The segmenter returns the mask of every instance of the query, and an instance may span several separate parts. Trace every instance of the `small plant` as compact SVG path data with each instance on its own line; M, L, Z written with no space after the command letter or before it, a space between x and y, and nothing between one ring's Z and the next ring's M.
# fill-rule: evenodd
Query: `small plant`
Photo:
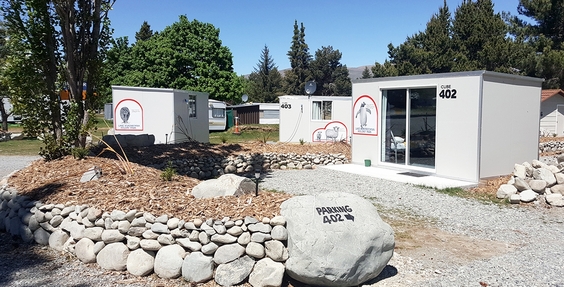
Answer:
M263 129L260 135L260 141L263 143L267 143L267 142L270 138L271 137L272 129L266 128L267 129Z
M300 145L304 145L305 144L305 140L302 138L300 138L299 141Z
M167 166L161 174L161 179L164 181L171 181L172 179L176 174L176 169L173 167L172 162L173 161L169 161L167 164Z
M225 134L221 134L220 136L220 140L222 143L226 143L228 140L227 135Z
M71 152L74 158L80 160L80 159L84 159L89 153L90 152L89 149L85 148L76 147L71 150Z
M106 151L109 151L115 154L119 161L121 165L121 166L116 163L118 167L118 168L122 174L131 174L135 173L128 158L119 141L115 135L115 133L113 136L119 147L123 155L123 156L119 153L106 142L101 138L100 138L93 134L91 134L92 137L98 139L100 143L104 144L106 147L96 156L98 156ZM108 125L107 123L106 121L106 125Z

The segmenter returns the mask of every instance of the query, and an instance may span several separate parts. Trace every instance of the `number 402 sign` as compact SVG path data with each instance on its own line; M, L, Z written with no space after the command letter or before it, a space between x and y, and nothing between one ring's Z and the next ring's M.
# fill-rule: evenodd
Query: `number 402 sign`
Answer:
M442 85L440 86L441 90L439 94L439 97L443 99L455 99L457 98L456 93L457 95L457 90L455 89L451 89L451 85Z

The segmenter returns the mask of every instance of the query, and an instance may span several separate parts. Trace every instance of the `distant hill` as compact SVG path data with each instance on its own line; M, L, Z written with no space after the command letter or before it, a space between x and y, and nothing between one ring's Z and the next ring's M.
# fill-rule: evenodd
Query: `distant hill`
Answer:
M362 72L364 71L365 67L368 67L369 69L374 65L365 65L367 66L353 67L348 67L349 74L349 78L352 80L358 79L362 77ZM278 71L280 72L283 77L286 71L291 70L289 69L285 69ZM245 75L245 78L248 78L249 75Z

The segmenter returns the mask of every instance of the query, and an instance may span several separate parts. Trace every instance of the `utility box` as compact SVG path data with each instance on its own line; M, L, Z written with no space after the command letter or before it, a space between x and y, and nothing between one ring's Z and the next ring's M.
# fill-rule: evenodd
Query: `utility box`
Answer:
M114 126L115 134L132 135L138 135L145 134L154 135L156 144L177 143L192 140L208 144L209 137L208 93L170 89L116 86L112 86Z
M312 96L299 96L287 95L279 97L280 104L279 137L279 142L322 142L349 141L351 128L351 113L352 97Z
M538 159L540 98L542 79L485 71L450 73L366 79L353 80L352 163L363 164L368 158L373 166L403 170L415 176L431 174L441 177L476 182L483 178L513 173L514 164Z

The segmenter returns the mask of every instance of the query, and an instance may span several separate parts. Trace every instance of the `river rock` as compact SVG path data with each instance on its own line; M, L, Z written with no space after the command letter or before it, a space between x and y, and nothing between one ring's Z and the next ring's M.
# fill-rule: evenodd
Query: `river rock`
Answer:
M246 194L250 194L255 192L255 183L251 179L233 174L224 174L218 178L203 181L194 187L191 192L192 195L197 198L210 198L222 196L238 196Z
M285 270L284 263L276 262L269 258L265 258L258 261L253 268L252 272L249 276L249 283L254 287L277 287L282 286L282 282Z
M130 253L127 262L127 271L132 274L138 276L145 276L151 274L153 271L154 262L155 258L155 253L152 251L146 251L142 249L136 249Z
M211 256L207 256L200 252L193 252L185 257L184 261L182 265L182 276L186 281L196 283L202 283L208 281L213 278L214 270L215 265Z
M160 278L170 279L177 278L181 276L181 269L183 264L184 258L186 251L180 246L175 244L162 247L157 253L155 258L154 271Z
M228 263L222 264L218 266L215 272L215 281L222 286L233 286L239 284L248 277L252 270L255 262L251 257L247 256L242 257Z
M127 263L127 259L130 252L126 245L120 242L115 243L111 243L105 246L97 255L96 261L99 266L104 269L110 270L121 271L126 270Z

